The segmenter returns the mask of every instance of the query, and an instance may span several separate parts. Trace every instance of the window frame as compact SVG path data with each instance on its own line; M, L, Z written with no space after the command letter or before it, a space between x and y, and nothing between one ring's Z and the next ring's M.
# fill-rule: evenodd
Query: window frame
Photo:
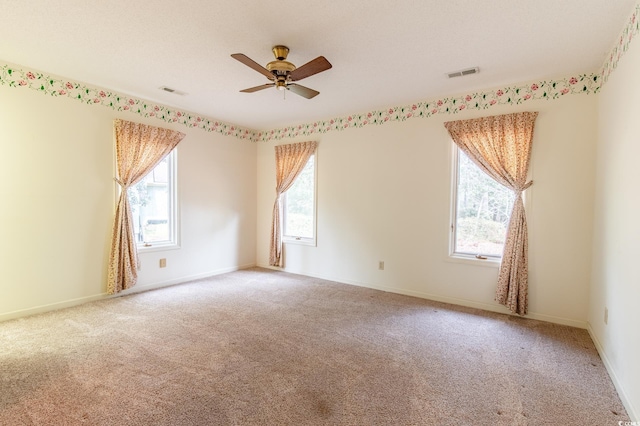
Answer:
M312 224L313 238L288 235L285 234L286 225L285 227L286 219L286 190L281 196L281 204L282 210L281 218L282 240L283 243L290 244L312 246L317 246L317 203L318 159L317 148L305 165L306 166L312 157L314 161L313 174L313 226Z
M135 241L137 253L162 251L176 249L180 249L180 227L178 226L180 216L178 198L178 184L177 173L178 153L176 147L167 155L168 161L168 174L167 181L169 188L168 202L169 204L169 232L170 236L169 240L152 243L147 243ZM149 172L154 173L153 170Z

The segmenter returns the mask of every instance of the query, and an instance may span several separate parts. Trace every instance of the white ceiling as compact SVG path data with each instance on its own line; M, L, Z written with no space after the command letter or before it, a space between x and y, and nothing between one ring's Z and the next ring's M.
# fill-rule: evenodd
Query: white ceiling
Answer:
M98 1L76 0L0 0L0 60L151 100L257 130L336 117L509 84L599 70L631 12L637 0L330 0L228 1L212 0ZM243 53L263 65L274 59L270 48L279 43L291 48L288 60L299 66L323 54L334 67L300 82L322 93L310 101L287 91L286 101L274 88L246 95L239 90L269 82L265 77L230 57L231 53ZM448 80L445 73L480 66L480 74ZM161 92L162 85L186 92L183 96Z

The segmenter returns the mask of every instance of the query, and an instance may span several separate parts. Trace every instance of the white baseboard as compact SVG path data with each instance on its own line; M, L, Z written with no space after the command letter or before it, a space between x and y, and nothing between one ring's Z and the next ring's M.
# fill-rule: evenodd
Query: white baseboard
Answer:
M95 295L80 298L72 299L60 302L38 306L26 309L13 311L11 312L0 314L0 322L11 320L42 313L62 309L79 305L103 299L109 296L105 293L101 294Z
M127 295L161 288L184 283L200 279L248 268L256 266L254 262L251 264L242 265L231 267L223 268L198 274L180 277L170 280L142 285L137 285L110 297L119 297Z
M592 328L589 322L587 329L605 366L623 404L632 422L640 422L640 417L638 416L638 412L633 406L624 389L601 343Z
M417 291L385 286L368 284L346 279L342 279L334 277L324 276L293 271L267 265L258 264L259 267L297 274L304 275L336 282L379 290L387 292L405 295L446 303L510 315L514 315L508 309L496 303L493 304L484 302L480 302L464 299L438 295ZM583 329L587 328L587 322L566 318L531 312L524 317Z
M11 312L0 314L0 322L11 320L33 315L75 306L90 302L142 292L178 284L222 274L248 268L255 266L255 264L242 265L214 270L203 273L186 276L166 281L136 286L115 295L110 295L105 293L48 304Z

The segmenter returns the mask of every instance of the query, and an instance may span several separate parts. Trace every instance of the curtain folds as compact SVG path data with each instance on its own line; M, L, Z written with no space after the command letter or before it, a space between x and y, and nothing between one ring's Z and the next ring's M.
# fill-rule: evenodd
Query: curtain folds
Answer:
M301 173L309 159L315 152L317 145L318 144L314 141L284 145L275 146L276 160L276 198L273 210L273 217L271 231L269 265L283 267L281 219L281 195L291 187L300 173Z
M529 166L534 127L537 112L523 112L475 119L446 122L445 126L455 143L473 162L495 180L514 191L515 199L508 228L496 291L496 301L508 307L512 313L523 315L527 314L528 270L528 244L527 225L522 194L533 182L526 180Z
M116 144L117 175L115 179L121 187L120 197L117 203L112 235L112 242L109 261L107 292L111 294L117 293L136 284L138 263L131 209L127 193L128 188L136 184L170 153L186 135L175 131L122 120L114 120L114 125Z

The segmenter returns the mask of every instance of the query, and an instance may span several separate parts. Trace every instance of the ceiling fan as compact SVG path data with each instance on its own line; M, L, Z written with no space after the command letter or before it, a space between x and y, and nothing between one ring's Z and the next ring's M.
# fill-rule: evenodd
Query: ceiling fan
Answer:
M272 83L262 85L242 90L239 92L250 93L276 86L277 90L289 90L296 94L308 99L317 96L320 92L295 83L295 82L332 68L332 66L325 57L321 56L297 68L294 64L286 61L289 51L289 47L278 45L271 48L276 60L268 63L265 68L245 55L240 53L233 54L230 56L267 77Z

